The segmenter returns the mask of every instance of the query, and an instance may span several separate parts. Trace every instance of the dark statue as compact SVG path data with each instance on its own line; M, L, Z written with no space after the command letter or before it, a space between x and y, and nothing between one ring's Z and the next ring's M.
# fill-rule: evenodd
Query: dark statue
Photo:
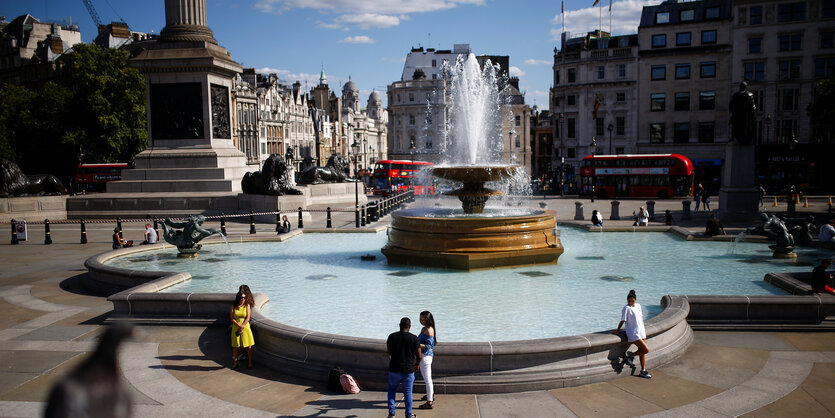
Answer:
M202 244L196 244L201 240L209 236L216 234L220 234L220 230L209 228L201 228L206 218L201 215L197 216L190 216L183 221L173 221L169 218L165 218L164 222L161 224L163 231L163 237L168 243L177 247L180 254L189 255L195 254L202 248ZM173 228L182 228L182 230L177 230Z
M229 106L228 89L223 86L211 84L211 98L212 120L213 137L220 139L230 139L229 116Z
M202 85L198 83L178 83L152 84L150 89L151 135L152 139L157 140L188 139L204 139L203 118Z
M0 159L0 197L22 196L33 195L61 195L65 190L64 185L56 176L48 174L28 175L23 174L19 167L14 162L4 159Z
M776 241L776 247L785 248L790 248L794 246L794 238L789 232L785 224L781 219L774 215L769 215L765 213L760 213L760 218L762 222L762 225L755 227L750 227L746 229L746 233L764 235Z
M302 174L298 183L303 184L340 183L346 181L347 177L346 172L347 162L340 154L334 154L329 158L325 167L313 167L305 171Z
M282 157L278 154L271 154L265 161L261 171L247 172L244 176L241 183L243 193L250 194L275 195L277 196L286 195L301 195L302 192L294 188L292 183L288 177L288 166Z
M729 107L731 115L731 141L736 141L742 145L751 145L754 141L756 130L756 117L755 113L756 107L752 93L747 90L747 83L743 82L739 84L739 91L734 94L730 102Z
M818 230L814 216L810 215L805 218L785 218L784 221L793 237L796 244L799 245L810 246L814 240L814 235Z

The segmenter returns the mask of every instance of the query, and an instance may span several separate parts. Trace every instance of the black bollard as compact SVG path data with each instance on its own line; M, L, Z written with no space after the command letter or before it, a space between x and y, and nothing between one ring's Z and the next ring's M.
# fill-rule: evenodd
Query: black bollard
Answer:
M226 227L225 218L223 213L221 213L221 218L220 223L221 229L221 233L223 236L227 236Z
M252 212L250 212L250 229L249 233L252 234L256 234L254 216Z
M368 211L369 223L376 222L378 221L377 216L377 203L375 202L371 202L368 207Z
M361 222L361 226L366 226L366 207L367 206L363 205L361 207L361 216L360 218Z
M80 239L80 243L83 244L89 243L88 242L86 228L86 223L84 219L80 219L80 235L81 233Z
M119 231L118 234L120 238L123 238L122 227L121 218L117 218L117 227Z
M283 232L283 228L281 224L281 216L280 212L276 212L275 227L275 231L278 235L282 232Z
M298 228L301 229L305 226L303 226L302 207L299 207L298 210Z
M157 235L158 236L159 236L158 229L158 220L155 215L153 218L153 229Z
M11 225L11 245L18 245L19 243L16 230L16 223L14 219L11 219L10 223Z
M49 245L53 243L51 236L49 219L45 219L44 221L45 229L45 236L44 243L45 245Z
M331 207L327 207L327 219L326 228L332 228L332 216Z
M360 214L359 207L355 207L355 227L358 228L360 227Z

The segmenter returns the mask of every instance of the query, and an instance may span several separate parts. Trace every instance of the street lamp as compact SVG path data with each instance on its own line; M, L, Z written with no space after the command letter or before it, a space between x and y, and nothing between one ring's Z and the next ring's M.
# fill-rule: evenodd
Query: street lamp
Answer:
M411 138L410 140L410 144L409 148L411 156L411 162L414 163L414 154L416 147L414 138Z
M611 123L609 123L607 128L609 133L610 141L609 151L609 155L613 155L612 150L612 134L614 129L614 125Z
M770 133L772 121L772 115L768 114L765 119L766 127L766 143L769 143L770 139Z
M359 207L358 200L358 164L359 150L360 144L355 140L351 145L353 153L353 159L355 166L355 176L354 180L355 186L355 223L356 229L360 227Z
M596 143L596 139L597 138L593 137L590 146L589 144L589 148L591 155L591 168L592 172L591 189L590 187L591 193L591 202L594 202L595 195L596 175L595 161L594 160L595 151L597 147Z
M563 148L564 142L564 136L562 130L563 123L565 118L563 113L559 113L558 120L558 133L560 140L560 150L559 154L560 158L560 184L559 182L560 190L560 196L564 196L564 188L565 164L565 156Z

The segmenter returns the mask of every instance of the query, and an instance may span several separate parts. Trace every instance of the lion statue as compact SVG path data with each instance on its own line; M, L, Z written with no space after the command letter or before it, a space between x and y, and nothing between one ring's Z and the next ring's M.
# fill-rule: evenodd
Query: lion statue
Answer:
M346 172L347 162L340 154L334 154L329 158L325 167L313 167L307 170L302 174L298 183L303 184L340 183L346 181L347 177Z
M271 154L265 161L261 171L251 172L247 172L244 176L241 183L242 191L247 194L252 194L273 195L277 196L284 195L301 195L302 192L294 188L287 175L288 169L287 165L283 157L279 154Z
M34 195L60 195L65 191L63 183L56 176L48 174L27 175L23 174L19 167L14 162L4 159L0 159L0 197L4 197Z

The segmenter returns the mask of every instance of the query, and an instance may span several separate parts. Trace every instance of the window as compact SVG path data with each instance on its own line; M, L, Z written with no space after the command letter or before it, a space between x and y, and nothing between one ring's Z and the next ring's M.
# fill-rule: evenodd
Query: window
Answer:
M763 90L750 90L753 96L754 103L756 107L757 110L761 110L764 109L763 104L764 93Z
M765 61L759 61L757 62L748 62L744 63L744 80L749 81L763 81L764 79Z
M520 137L521 136L517 135L515 137L515 146L516 148L520 148L521 146L521 142Z
M700 78L714 78L716 75L716 62L704 62L700 64Z
M715 91L704 91L700 92L699 99L699 110L711 110L715 109Z
M600 136L604 135L604 120L603 118L599 118L595 120L595 127L596 135Z
M695 16L694 10L690 9L688 10L681 10L680 13L680 21L682 22L693 21L694 19L694 14Z
M398 115L397 118L397 125L400 126L402 121L401 118L402 117Z
M399 93L397 96L397 101L398 103L401 102L401 96Z
M799 78L800 74L800 67L801 59L791 59L789 60L782 60L778 62L779 80L790 80Z
M433 59L431 62L432 67L436 67L437 65L437 60Z
M705 18L706 20L715 19L719 18L719 7L709 7L705 9Z
M790 111L794 111L798 110L799 98L799 89L790 88L786 89L780 89L779 98L778 108L781 110Z
M616 102L625 102L625 92L617 92L616 95Z
M829 77L833 75L833 68L835 68L835 57L824 57L820 58L815 58L815 77Z
M706 30L701 32L701 43L704 44L715 44L717 41L717 31L715 30Z
M566 121L567 137L570 138L575 138L575 119L573 118L567 118Z
M555 84L560 84L560 70L556 70L555 73Z
M618 135L625 135L625 117L621 116L617 116L616 118L615 116L615 134Z
M778 143L787 143L793 139L796 135L797 131L797 120L777 120L775 130L776 128L775 136Z
M655 48L666 47L666 34L658 34L652 36L652 47Z
M822 0L821 17L823 18L830 18L835 17L835 0Z
M686 46L691 44L691 33L689 32L682 32L676 34L676 45L679 46Z
M626 65L624 64L618 64L617 67L617 74L618 78L625 78L626 76Z
M762 6L752 6L749 11L749 24L754 25L763 24L762 16L763 18L763 10Z
M674 143L689 143L689 134L690 130L689 123L674 123Z
M675 67L675 78L678 79L689 79L690 77L690 64L676 64Z
M778 35L779 43L779 51L787 51L800 50L802 45L802 34L798 33L793 33L791 34L782 34Z
M411 93L410 91L409 96L409 100L410 102L414 102L415 98L414 100L414 93Z
M414 124L415 126L415 115L413 114L409 114L409 125L413 126Z
M804 2L787 3L778 5L777 22L788 22L805 20L805 9L806 3Z
M654 65L652 66L651 67L651 80L665 80L666 78L666 69L665 65Z
M700 122L698 130L698 143L714 143L715 122Z
M575 158L576 156L576 151L574 147L570 147L568 148L567 149L567 158ZM573 168L569 166L568 168Z
M572 106L576 105L576 95L568 95L567 98L567 105Z
M690 109L690 92L676 92L675 95L674 110L679 111L686 111Z
M576 80L576 69L574 68L569 68L568 71L568 82L571 83L575 82Z
M617 155L621 155L625 154L625 148L623 147L617 147L616 146L615 151Z
M597 79L601 79L605 78L605 67L603 66L597 66L596 69L596 75Z
M432 141L430 136L425 142L425 149L432 149L433 145Z
M664 143L664 130L665 125L662 123L654 123L650 125L650 142L655 144Z
M820 31L820 42L819 44L821 49L826 49L833 48L835 45L835 32L829 31Z
M516 115L515 118L515 126L521 126L521 117L520 115Z
M651 96L651 111L665 111L665 93L652 93Z
M657 12L656 15L656 24L664 24L669 23L670 19L670 17L669 12Z
M752 37L748 38L748 53L761 53L762 51L762 37Z

